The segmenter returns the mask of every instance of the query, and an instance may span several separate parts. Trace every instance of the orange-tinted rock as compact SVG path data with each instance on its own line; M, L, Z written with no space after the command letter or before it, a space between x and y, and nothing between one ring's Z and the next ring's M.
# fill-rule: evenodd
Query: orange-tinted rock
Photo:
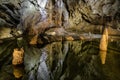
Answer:
M100 43L100 47L99 45L100 50L106 51L107 50L108 40L108 29L106 27L101 38Z
M20 50L17 48L15 48L13 52L13 57L12 64L14 65L18 65L23 63L23 59L24 51L22 47Z
M100 51L99 53L100 55L101 63L104 64L105 64L106 59L107 51Z
M37 41L38 35L35 35L31 40L29 43L29 44L33 45L37 44Z

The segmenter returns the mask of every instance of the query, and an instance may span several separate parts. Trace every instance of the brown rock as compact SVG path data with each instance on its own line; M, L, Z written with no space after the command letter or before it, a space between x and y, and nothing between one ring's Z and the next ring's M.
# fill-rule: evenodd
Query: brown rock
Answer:
M29 43L29 44L33 45L37 44L37 41L38 35L35 35L31 40Z

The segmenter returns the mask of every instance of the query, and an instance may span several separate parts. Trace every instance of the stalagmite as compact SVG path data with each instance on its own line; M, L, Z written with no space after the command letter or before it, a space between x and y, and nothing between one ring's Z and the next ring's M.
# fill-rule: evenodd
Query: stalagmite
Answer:
M24 52L23 48L20 48L20 50L17 48L15 48L13 52L13 57L12 64L14 65L18 65L23 63L23 58Z
M105 28L102 36L100 42L100 47L99 45L100 51L100 56L102 64L105 64L106 56L107 52L108 40L108 30L109 29Z
M107 51L108 39L108 30L109 29L105 28L102 36L100 41L100 45L99 48L100 46L100 50Z

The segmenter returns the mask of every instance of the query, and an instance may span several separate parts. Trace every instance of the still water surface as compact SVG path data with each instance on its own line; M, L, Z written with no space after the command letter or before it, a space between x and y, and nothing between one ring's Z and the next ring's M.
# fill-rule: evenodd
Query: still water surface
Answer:
M118 41L109 42L108 49L106 53L107 54L105 64L101 64L100 54L99 47L99 40L94 40L96 41L72 41L58 42L54 42L50 44L48 44L41 48L39 48L35 46L29 46L28 44L24 44L24 48L25 52L24 57L24 67L23 65L24 73L20 80L120 80L120 42ZM0 80L15 80L15 78L13 74L13 66L11 65L12 59L12 52L15 47L17 47L17 43L16 45L14 40L10 42L6 42L2 44L1 43L0 50Z

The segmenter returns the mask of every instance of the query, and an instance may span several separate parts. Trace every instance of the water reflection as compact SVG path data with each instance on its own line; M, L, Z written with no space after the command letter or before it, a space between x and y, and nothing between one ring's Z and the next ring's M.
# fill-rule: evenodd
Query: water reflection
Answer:
M99 78L95 78L95 79L99 80L101 73L99 73L100 69L99 70L98 66L100 63L100 61L95 59L99 58L98 57L98 54L97 56L96 52L98 53L97 49L98 48L94 49L95 48L90 41L85 41L87 42L81 41L74 41L72 42L65 42L63 43L59 42L55 42L51 44L46 45L42 50L39 64L38 65L38 69L37 67L35 71L34 68L31 72L31 73L33 76L32 72L37 71L33 74L36 74L36 77L35 75L30 79L28 80L32 80L32 78L35 78L37 80L71 80L78 79L80 76L80 80L86 80L88 78L94 79L94 77L95 76ZM93 73L95 75L93 77L92 75ZM97 65L94 64L97 63ZM90 50L92 51L89 51Z
M46 65L47 53L44 51L43 51L41 56L40 59L40 64L37 71L37 80L50 80L50 75L49 77L50 72L48 70L47 63Z
M120 43L119 41L109 42L107 54L107 57L105 56L106 52L99 51L99 41L97 40L95 41L73 41L59 42L55 42L47 45L42 48L39 48L31 46L25 46L25 55L24 59L25 73L21 79L19 80L120 80L120 73L119 75L120 69L120 53L119 47L120 49ZM10 76L8 75L13 75L10 65L10 63L8 59L7 60L3 60L2 56L1 58L1 69L0 80L7 80L8 77L6 76L12 77L12 79L10 78L11 80L15 80L13 78L15 76ZM100 54L104 54L102 56L103 63L106 63L104 64L105 65L101 64ZM9 49L3 51L3 54L1 53L3 56L4 52L9 53ZM2 49L0 46L0 48L2 52L3 47L1 43ZM8 45L9 42L4 43ZM2 63L6 61L7 61L6 63L2 64ZM5 55L5 57L8 56L10 55ZM12 45L11 43L10 47Z
M104 64L105 64L106 59L107 51L102 51L100 50L99 52L101 60L101 63Z
M110 48L109 47L113 44L109 43L108 50L107 52L105 51L99 51L99 42L97 41L69 41L65 42L55 42L51 44L49 44L45 46L43 51L47 51L42 53L40 59L40 63L37 69L36 76L37 74L37 79L35 80L117 80L116 77L120 78L119 77L120 75L115 73L117 73L120 71L119 67L120 67L119 61L120 61L118 58L115 58L115 54L112 53ZM120 57L119 53L118 56L116 57ZM106 56L107 53L107 57ZM41 62L42 61L44 62ZM115 76L112 76L113 75Z

